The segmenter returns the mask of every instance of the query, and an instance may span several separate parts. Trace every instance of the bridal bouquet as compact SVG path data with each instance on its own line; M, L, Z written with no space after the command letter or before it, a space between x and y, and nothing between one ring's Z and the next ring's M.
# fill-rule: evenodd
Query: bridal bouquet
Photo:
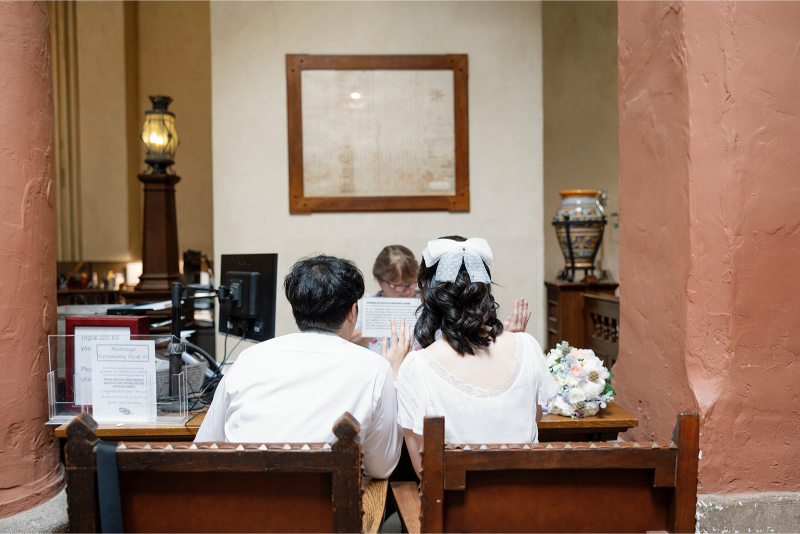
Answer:
M547 413L580 418L594 415L609 402L613 401L616 393L608 382L613 376L605 367L592 350L571 348L565 340L546 355L546 361L557 387L557 394L548 400L545 406Z

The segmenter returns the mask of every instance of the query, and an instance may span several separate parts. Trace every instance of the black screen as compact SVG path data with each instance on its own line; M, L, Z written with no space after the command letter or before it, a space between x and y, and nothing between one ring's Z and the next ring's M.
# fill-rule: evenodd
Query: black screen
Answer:
M220 303L219 332L258 341L263 341L274 338L275 332L275 323L277 276L277 254L246 254L244 255L221 255L220 285L227 288L236 287L239 295L237 303L228 298Z

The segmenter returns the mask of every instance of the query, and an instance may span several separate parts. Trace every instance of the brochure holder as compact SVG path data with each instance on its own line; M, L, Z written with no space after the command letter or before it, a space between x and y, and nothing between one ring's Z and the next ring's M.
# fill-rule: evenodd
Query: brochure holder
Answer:
M188 399L190 395L185 365L178 374L170 373L169 354L181 341L168 334L154 335L98 335L92 336L54 335L48 336L49 368L47 379L49 406L49 424L58 425L69 423L81 412L87 412L103 424L124 423L154 425L180 425L188 421ZM68 359L75 362L68 376L66 364ZM94 395L101 395L96 401Z

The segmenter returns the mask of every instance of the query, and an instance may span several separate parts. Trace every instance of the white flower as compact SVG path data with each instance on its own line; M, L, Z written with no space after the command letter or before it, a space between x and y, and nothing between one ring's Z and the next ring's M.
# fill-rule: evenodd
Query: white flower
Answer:
M566 385L571 386L569 387L574 387L578 386L579 382L579 378L573 375L568 375L564 377L566 381Z
M548 412L552 414L567 416L572 416L574 413L574 409L571 405L567 403L560 397L556 397L552 399L548 406Z
M596 357L593 351L589 349L574 349L569 353L572 357L578 360L584 360Z
M580 386L585 394L587 400L591 400L601 395L605 387L605 380L601 379L596 380L598 381L586 381L581 383Z
M556 364L556 360L561 356L560 352L559 352L554 349L550 351L546 357L546 363L548 367L552 367Z
M586 399L584 392L579 388L576 387L569 390L568 397L570 403L574 405Z
M597 414L599 410L600 409L596 406L588 406L588 404L584 411L585 415L588 416L592 416Z
M556 374L555 376L554 374L554 379L558 388L559 389L560 389L567 385L567 377L564 375L560 374Z
M608 370L604 366L601 360L596 357L591 358L583 360L583 368L588 374L592 371L596 371L601 379L604 380L608 379L609 375Z

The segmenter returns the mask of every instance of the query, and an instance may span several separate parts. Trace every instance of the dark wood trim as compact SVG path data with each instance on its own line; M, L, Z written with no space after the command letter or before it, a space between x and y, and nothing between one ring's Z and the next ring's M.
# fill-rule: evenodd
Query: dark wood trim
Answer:
M675 468L677 456L677 448L670 449L670 442L653 442L631 445L630 442L618 443L605 442L596 444L562 442L530 445L528 450L501 449L502 445L485 446L486 450L472 450L467 454L462 450L445 450L446 477L444 490L464 490L465 471L474 471L512 469L599 469L603 468L632 469L654 469L656 474L654 485L658 487L675 487Z
M299 473L330 472L332 485L333 532L361 532L363 527L362 450L359 436L360 425L347 411L334 426L333 432L337 439L334 443L278 444L195 443L187 442L166 443L122 442L117 445L117 463L119 471L132 474L145 472L156 473L217 473L224 475L235 473ZM99 440L94 432L98 425L89 414L81 413L67 427L68 442L65 447L65 458L68 480L67 493L70 530L77 532L99 532L100 526L96 476L96 446Z
M322 55L286 54L289 169L290 213L302 213L326 211L407 211L430 210L468 211L470 206L469 185L468 71L468 56L464 54L427 55ZM356 197L305 197L303 186L303 167L301 74L303 70L377 70L452 70L454 74L455 168L455 194L438 196Z
M88 413L81 413L70 424L68 428L69 440L65 447L65 452L68 512L69 527L71 532L100 532L99 509L96 476L96 445L99 439L94 433L97 424Z
M177 454L173 452L189 448L188 444L160 443L159 449L142 449L147 443L142 442L139 448L133 449L134 444L125 442L125 450L117 450L118 470L122 472L203 472L223 470L242 472L288 471L297 472L332 472L332 459L329 451L296 451L272 450L258 451L260 464L253 464L253 446L242 450L198 448L190 454ZM165 449L168 444L172 449Z
M444 419L440 417L425 417L421 504L419 508L415 508L410 498L413 488L392 485L392 492L405 498L404 506L400 508L403 524L411 524L416 510L421 510L421 532L442 532L444 527L445 501L447 491L468 491L466 472L497 472L498 485L493 491L508 491L508 500L516 500L513 487L504 488L502 480L509 480L509 473L522 470L607 470L611 469L651 471L652 477L649 483L670 495L669 508L662 508L662 518L672 532L692 532L695 526L699 441L699 420L697 414L680 414L677 441L621 442L580 443L576 442L522 444L444 445ZM624 532L625 517L619 517L619 524ZM493 524L493 518L487 517L485 525ZM623 509L630 504L619 502ZM558 532L558 525L552 525L553 530ZM456 498L456 509L460 504ZM484 474L481 480L487 480Z
M142 253L143 271L135 291L170 291L173 282L181 282L182 278L179 269L179 257L177 227L177 214L175 196L175 186L180 180L180 176L167 174L142 174L137 177L144 185L144 199Z
M445 485L444 481L445 469L444 441L445 437L445 422L443 417L425 417L424 421L423 436L424 441L422 462L421 511L420 519L422 532L443 532L443 502Z
M333 529L335 533L362 532L363 522L362 495L362 452L359 435L360 429L359 424L352 415L346 412L332 429L338 440L332 444L332 457Z
M695 520L697 497L699 458L699 418L697 414L681 413L678 418L678 449L675 492L671 507L672 531L678 533L688 533L695 532Z

